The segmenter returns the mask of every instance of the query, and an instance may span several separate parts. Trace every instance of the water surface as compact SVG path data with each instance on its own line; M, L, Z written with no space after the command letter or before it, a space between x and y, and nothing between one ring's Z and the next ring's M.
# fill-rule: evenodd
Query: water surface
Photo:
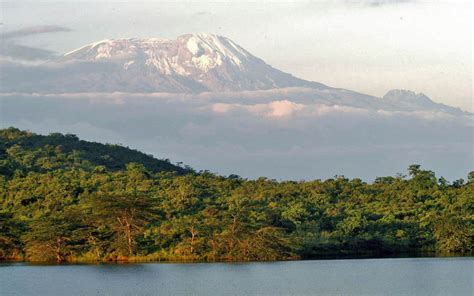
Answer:
M350 295L473 295L474 287L474 257L466 258L422 258L325 260L255 263L204 263L182 264L158 263L117 265L113 264L87 265L32 265L21 263L0 265L0 295L171 295Z

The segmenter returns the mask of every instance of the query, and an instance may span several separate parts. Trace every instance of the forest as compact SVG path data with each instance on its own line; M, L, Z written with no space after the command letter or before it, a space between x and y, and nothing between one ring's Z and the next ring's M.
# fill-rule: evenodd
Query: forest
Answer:
M193 261L253 261L322 258L408 256L422 255L441 256L453 254L471 255L474 249L474 172L469 172L465 179L449 181L416 164L410 165L405 175L379 177L371 182L338 176L324 180L298 181L278 181L266 178L248 179L235 175L223 176L207 171L196 171L187 166L176 164L118 145L94 143L81 140L75 135L55 133L45 136L11 127L0 131L0 260L16 260L48 262Z

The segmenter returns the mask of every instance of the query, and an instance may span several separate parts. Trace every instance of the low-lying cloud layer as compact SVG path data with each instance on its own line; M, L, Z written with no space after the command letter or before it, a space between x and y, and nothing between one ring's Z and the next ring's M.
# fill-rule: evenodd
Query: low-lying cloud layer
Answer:
M198 169L207 169L224 174L236 173L246 177L266 176L271 178L300 179L326 178L339 174L362 177L366 179L403 172L409 164L419 163L451 179L463 177L474 168L473 116L469 115L452 114L434 110L388 110L326 103L312 99L301 90L294 96L295 90L290 90L231 93L206 93L195 95L163 94L78 94L48 95L0 94L0 126L6 127L11 125L41 133L58 132L73 133L83 138L102 142L119 143L177 162L181 161Z

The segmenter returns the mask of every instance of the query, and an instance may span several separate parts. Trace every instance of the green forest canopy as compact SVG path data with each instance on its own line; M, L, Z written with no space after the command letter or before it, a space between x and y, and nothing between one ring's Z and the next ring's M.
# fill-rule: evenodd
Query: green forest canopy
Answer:
M371 183L339 176L325 180L301 181L277 181L265 178L250 180L234 175L224 177L205 171L197 172L122 146L87 142L72 135L53 134L44 136L13 128L0 130L0 258L39 261L192 260L269 260L334 256L381 256L428 252L441 254L473 252L474 230L474 172L470 172L466 181L460 179L451 183L418 165L410 165L407 176L381 177Z

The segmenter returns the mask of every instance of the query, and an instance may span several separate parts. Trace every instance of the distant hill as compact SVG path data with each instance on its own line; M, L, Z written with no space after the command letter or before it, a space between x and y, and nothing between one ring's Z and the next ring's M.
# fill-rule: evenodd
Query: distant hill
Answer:
M109 170L115 171L124 169L128 163L137 163L141 164L148 170L153 173L162 172L175 172L179 174L183 174L191 171L190 169L181 167L173 164L167 160L157 159L150 155L123 146L112 144L104 144L80 140L77 136L69 134L64 135L59 133L54 133L47 136L35 134L27 131L22 131L16 128L0 129L0 173L11 175L18 169L26 171L45 171L63 168L79 168L91 170L97 167L102 166Z

